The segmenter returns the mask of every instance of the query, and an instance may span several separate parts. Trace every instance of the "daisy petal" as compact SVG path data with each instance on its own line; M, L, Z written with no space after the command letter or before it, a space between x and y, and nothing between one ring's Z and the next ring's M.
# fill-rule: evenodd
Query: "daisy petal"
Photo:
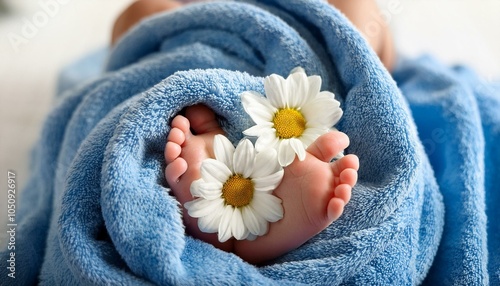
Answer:
M332 126L338 123L343 114L343 112L340 108L336 108L334 111L329 113L327 118L325 118L325 125L328 126Z
M205 182L197 185L196 195L192 190L191 192L194 196L201 197L207 200L213 200L221 197L221 192L223 185L222 183L218 182Z
M251 206L247 206L242 208L242 215L243 221L245 225L248 229L251 234L257 235L260 231L260 226L258 216L255 212L255 211Z
M263 218L262 217L259 221L260 226L259 233L257 233L258 236L262 236L266 234L268 232L269 226L269 222L267 221Z
M197 202L200 201L204 200L203 198L200 198L193 200L185 203L184 206L188 211L188 214L190 210L197 210L200 208L197 206Z
M234 171L237 174L242 174L246 178L250 177L252 173L254 165L255 157L255 150L251 142L247 139L243 139L237 146L235 150L233 161Z
M296 72L289 75L287 79L289 82L290 90L293 91L293 96L290 95L289 102L289 106L293 108L298 108L302 106L307 99L308 94L309 84L306 74L302 72Z
M265 122L267 123L263 123L255 125L243 131L243 134L248 136L252 136L259 137L263 134L270 131L273 127L273 124L270 122Z
M262 216L258 215L255 217L257 218L258 228L258 232L255 233L255 235L261 236L266 234L268 232L269 226L269 222L265 220Z
M248 214L251 213L255 216L252 218L253 222L247 224L245 220L245 214L243 214L244 216L244 220L247 226L251 224L252 230L249 229L249 234L247 238L248 240L252 240L252 236L260 236L264 235L268 232L269 222L265 220L265 218L258 213L251 205L247 206L249 210Z
M243 221L242 215L240 209L238 208L234 208L231 219L231 231L233 235L237 240L241 240L246 238L247 235L248 237L248 231Z
M252 241L256 239L257 237L258 236L251 233L249 233L246 239L247 240Z
M232 174L231 170L227 166L221 162L214 159L205 159L202 163L200 169L201 175L206 181L213 182L219 182L224 183Z
M312 134L305 132L304 132L301 137L301 139L302 143L306 146L310 146L319 136L318 134Z
M242 104L246 113L248 113L252 119L256 124L260 124L265 123L271 121L273 117L276 110L270 103L266 98L255 92L243 92L241 95Z
M329 131L330 129L330 128L323 126L319 125L317 126L308 126L302 135L303 137L304 135L311 136L319 136Z
M220 161L231 169L232 169L233 156L235 148L231 142L224 136L219 134L214 136L214 150L215 158L219 161Z
M300 140L295 138L291 138L290 141L290 145L291 147L297 155L299 160L302 161L304 160L306 156L306 153L305 148L308 146L304 146L304 145Z
M338 107L340 106L340 102L339 101L335 99L335 95L333 92L327 91L322 91L318 93L317 98L325 99L330 100L333 105L332 107Z
M255 148L257 152L262 152L268 148L272 148L276 149L279 143L279 139L275 136L275 132L277 132L273 129L262 134L257 140L255 144Z
M302 107L302 111L304 115L307 119L309 124L313 124L327 126L332 126L341 118L342 112L339 107L340 103L334 99L333 93L329 92L321 92L315 99L308 102Z
M286 80L282 77L276 74L273 74L265 78L264 85L266 96L273 107L278 108L282 108L286 107L287 103L286 99L287 99L289 91L288 86Z
M252 202L251 205L259 215L263 217L266 221L275 222L283 218L283 208L281 204L282 200L273 195L264 193L256 193Z
M275 173L264 177L260 177L252 179L253 184L254 182L254 187L256 191L265 192L276 190L275 189L281 182L285 171L281 170Z
M246 112L250 115L253 121L257 124L265 124L269 122L273 119L274 114L276 113L277 109L271 109L271 107L265 108L261 107L255 108L257 107L249 107Z
M293 69L292 70L290 73L290 74L297 73L305 73L305 71L302 67L298 66Z
M199 218L198 219L198 227L202 232L209 233L215 233L218 231L222 214L222 209L220 209L216 212L211 213L206 216Z
M309 87L308 91L307 98L314 98L320 92L322 81L320 76L314 75L308 77Z
M256 154L255 163L254 169L251 175L252 178L257 178L269 175L274 173L281 169L281 167L278 162L277 157L277 153L275 149L267 149Z
M309 146L320 136L328 132L329 130L328 128L312 127L308 127L304 132L301 137L302 142L307 146ZM308 144L306 143L311 142Z
M221 220L219 224L218 233L218 238L220 242L224 242L228 240L232 236L231 229L231 218L233 211L233 207L229 205L227 205L223 208L222 213Z
M285 167L291 164L293 161L295 157L295 153L293 149L291 147L288 139L284 139L279 142L278 153L278 160L281 166Z
M212 200L212 201L201 198L199 198L189 202L185 202L184 206L188 211L189 215L194 218L198 218L206 216L212 213L217 212L223 204L223 199L217 200Z
M200 179L193 181L190 186L190 192L193 197L201 197L201 190L200 192L201 186L206 182L202 179L204 178L200 178Z
M342 109L340 109L340 102L339 102L331 97L325 98L327 97L323 97L323 98L316 100L315 101L314 105L318 106L322 106L322 109L318 109L324 116L318 118L319 120L318 121L323 123L323 125L332 126L339 121L339 120L342 115Z

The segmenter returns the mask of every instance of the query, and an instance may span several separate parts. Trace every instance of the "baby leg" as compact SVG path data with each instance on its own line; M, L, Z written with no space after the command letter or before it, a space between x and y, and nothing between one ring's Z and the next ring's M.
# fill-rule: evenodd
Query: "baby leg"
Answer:
M118 39L133 26L139 22L144 18L157 13L174 9L182 6L183 4L181 2L170 0L139 0L134 2L123 11L118 17L113 26L111 43L115 44Z

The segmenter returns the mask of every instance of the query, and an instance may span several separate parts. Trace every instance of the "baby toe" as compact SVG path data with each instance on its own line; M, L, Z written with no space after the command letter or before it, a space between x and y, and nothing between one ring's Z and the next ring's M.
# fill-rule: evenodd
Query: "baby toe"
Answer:
M178 115L173 119L171 124L172 130L176 128L186 135L190 135L190 121L185 117L181 115Z
M350 201L352 190L351 186L350 186L346 184L341 184L335 188L335 197L340 199L346 204Z
M167 138L167 141L172 142L178 145L182 145L185 142L186 138L185 133L181 130L177 128L172 128Z
M166 166L165 173L165 177L170 187L174 186L180 181L181 177L187 170L187 163L183 158L179 157L178 157Z
M358 174L356 170L352 169L344 169L340 174L340 183L343 184L347 184L351 187L352 187L356 184L358 176Z
M349 139L346 134L337 131L333 131L322 135L317 139L308 147L307 151L320 160L326 162L328 162L349 145Z
M343 200L338 198L332 198L329 203L328 206L327 215L328 213L328 218L330 221L334 221L338 219L342 214L343 213L345 204Z
M180 145L172 141L168 141L165 148L165 159L167 164L169 164L173 162L174 160L180 156L182 149Z

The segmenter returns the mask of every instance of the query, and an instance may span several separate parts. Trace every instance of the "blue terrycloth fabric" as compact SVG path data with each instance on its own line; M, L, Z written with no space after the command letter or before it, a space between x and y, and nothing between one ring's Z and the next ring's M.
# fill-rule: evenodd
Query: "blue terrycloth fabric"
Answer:
M393 285L425 284L434 285L500 285L500 227L494 218L500 217L499 177L500 155L497 147L500 137L500 85L481 81L473 72L463 67L449 68L430 58L400 61L392 78L359 34L339 12L322 1L288 0L263 0L259 1L200 3L147 19L127 34L110 53L104 73L89 82L78 81L78 65L62 78L57 105L48 117L33 156L33 174L19 205L16 233L16 279L6 278L10 270L0 266L1 284L88 285L130 284L195 285L295 285L305 284L328 285L344 284ZM308 74L320 74L323 79L323 89L334 91L345 113L337 127L350 136L351 144L347 151L360 157L359 181L341 218L302 246L262 267L249 265L237 257L185 235L178 203L170 194L163 177L163 150L171 119L186 106L203 103L213 108L230 139L236 142L251 123L239 100L240 93L247 90L263 91L263 77L274 72L285 76L296 66L302 66ZM81 75L87 78L98 70L100 56L93 56L84 61ZM0 252L4 264L11 250Z

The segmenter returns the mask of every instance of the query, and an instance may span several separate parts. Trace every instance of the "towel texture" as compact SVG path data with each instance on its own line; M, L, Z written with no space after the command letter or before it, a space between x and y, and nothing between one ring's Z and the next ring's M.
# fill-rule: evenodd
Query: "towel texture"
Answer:
M16 233L16 279L4 279L11 270L0 266L1 283L60 285L158 284L165 285L329 285L346 284L407 285L412 284L483 285L500 283L500 226L491 219L500 216L499 172L500 156L497 146L500 141L500 85L482 81L466 67L449 68L429 57L400 61L392 77L353 26L334 8L319 0L264 0L199 3L149 18L128 32L110 52L104 74L95 74L103 57L95 53L62 74L57 106L48 117L33 156L33 174L19 205ZM234 255L185 235L179 206L165 182L163 152L171 119L185 107L202 102L213 109L229 139L236 143L252 122L244 111L239 98L241 92L251 90L263 93L263 76L275 73L285 76L298 65L308 73L320 75L323 80L322 89L334 91L345 114L336 127L350 136L351 145L346 151L360 157L359 181L341 218L305 244L262 267L251 266ZM11 250L4 250L1 254L2 263L8 260ZM82 77L94 79L85 82Z

